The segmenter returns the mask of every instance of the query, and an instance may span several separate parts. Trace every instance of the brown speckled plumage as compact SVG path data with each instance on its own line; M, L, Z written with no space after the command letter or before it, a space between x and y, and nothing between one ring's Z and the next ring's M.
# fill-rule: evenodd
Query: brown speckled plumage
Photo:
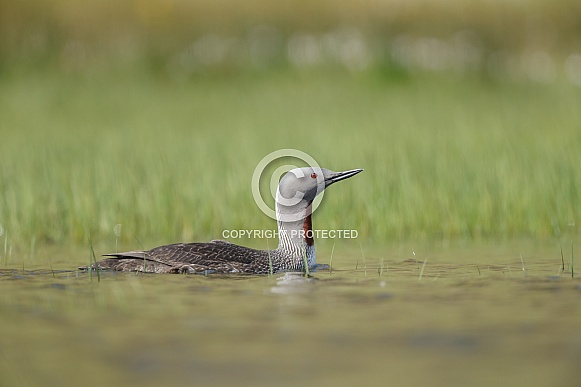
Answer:
M278 250L257 250L233 244L227 241L215 240L207 243L180 243L161 246L144 252L139 251L105 255L113 258L104 259L98 262L99 269L107 269L121 271L136 271L158 273L243 273L266 274L270 272L271 268L270 260L273 272L289 270L302 270L302 267L293 267L285 261Z

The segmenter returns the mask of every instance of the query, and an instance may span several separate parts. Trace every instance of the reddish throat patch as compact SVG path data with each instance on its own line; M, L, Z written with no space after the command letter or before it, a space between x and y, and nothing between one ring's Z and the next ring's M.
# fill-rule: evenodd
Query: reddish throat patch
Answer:
M305 241L308 246L313 246L314 244L311 216L310 211L307 211L310 213L305 217L303 227L304 233L304 237ZM309 208L310 210L310 205Z

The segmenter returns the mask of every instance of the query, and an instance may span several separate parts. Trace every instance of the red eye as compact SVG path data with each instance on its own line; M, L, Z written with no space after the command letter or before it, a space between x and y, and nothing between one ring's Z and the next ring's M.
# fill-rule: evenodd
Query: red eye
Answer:
M316 173L312 173L311 176L311 178L316 179L317 178L317 174Z

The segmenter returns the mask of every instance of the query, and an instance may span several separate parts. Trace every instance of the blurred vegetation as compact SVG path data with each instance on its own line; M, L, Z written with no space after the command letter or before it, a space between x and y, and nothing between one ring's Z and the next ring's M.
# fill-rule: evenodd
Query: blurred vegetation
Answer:
M91 3L35 1L11 2L1 0L0 11L0 257L9 249L45 243L84 243L89 232L94 240L113 246L116 239L127 244L151 247L157 242L219 238L223 229L270 229L276 226L256 208L250 190L251 175L260 158L279 148L296 148L311 154L322 166L337 170L365 167L365 173L330 190L315 218L315 228L355 228L364 240L380 244L402 239L558 238L578 233L581 172L581 4L574 1L400 1L336 2L105 1ZM266 247L263 241L252 241L257 247Z
M136 65L160 75L175 77L186 77L204 70L233 71L241 69L261 70L295 65L299 67L336 64L355 71L376 67L397 67L439 70L446 69L514 75L521 70L534 78L548 78L566 65L576 72L581 65L579 57L568 64L569 55L581 53L581 3L575 0L478 0L469 2L444 0L378 0L337 2L328 0L280 2L250 0L243 2L223 0L159 0L121 1L101 0L88 3L38 0L18 1L0 0L0 61L3 71L16 68L20 70L48 66L70 72L104 71L113 68L129 68Z
M275 73L270 75L231 78L226 81L202 79L193 83L175 84L149 78L113 77L85 80L61 76L39 76L3 82L0 92L3 140L0 146L0 217L10 240L65 243L82 242L90 230L94 240L114 241L114 225L121 223L123 241L185 240L221 237L222 229L274 228L275 224L255 207L250 188L251 176L261 158L275 149L296 148L311 154L321 165L337 170L365 167L365 173L330 189L315 217L316 228L356 228L364 239L382 243L403 238L470 238L552 237L571 232L569 225L579 220L581 184L581 93L577 87L564 85L496 84L478 80L420 77L394 82L374 74L361 78L347 78L335 73L301 76Z

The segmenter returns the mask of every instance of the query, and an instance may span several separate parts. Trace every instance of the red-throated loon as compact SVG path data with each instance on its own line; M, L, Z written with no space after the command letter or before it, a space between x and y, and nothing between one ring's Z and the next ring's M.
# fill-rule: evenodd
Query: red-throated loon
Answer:
M312 205L314 198L332 184L360 173L363 169L357 169L341 172L335 172L321 168L304 167L294 169L285 174L278 185L276 204L276 213L279 235L279 244L276 250L257 250L233 244L227 241L215 240L205 243L180 243L160 246L147 251L134 251L106 254L110 258L104 259L91 266L92 269L160 273L241 273L264 274L287 271L305 271L305 263L311 269L316 267L315 252L311 219ZM88 266L80 269L88 270Z

